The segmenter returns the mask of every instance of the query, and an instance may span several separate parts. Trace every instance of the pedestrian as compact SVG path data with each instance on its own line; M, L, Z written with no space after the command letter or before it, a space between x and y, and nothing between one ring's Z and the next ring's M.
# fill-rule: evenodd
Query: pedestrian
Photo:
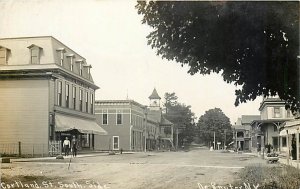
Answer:
M64 153L65 151L65 156L68 156L69 155L69 151L71 147L70 143L70 139L69 141L68 137L66 137L63 143Z
M76 157L77 155L78 143L75 136L74 135L71 143L72 145L72 153L73 157Z

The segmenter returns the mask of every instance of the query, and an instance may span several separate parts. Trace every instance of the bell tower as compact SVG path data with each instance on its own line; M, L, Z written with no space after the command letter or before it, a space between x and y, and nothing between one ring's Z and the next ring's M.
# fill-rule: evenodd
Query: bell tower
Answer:
M150 101L150 106L149 108L153 110L159 110L160 108L160 100L161 98L158 94L155 88L154 89L152 93L149 97Z

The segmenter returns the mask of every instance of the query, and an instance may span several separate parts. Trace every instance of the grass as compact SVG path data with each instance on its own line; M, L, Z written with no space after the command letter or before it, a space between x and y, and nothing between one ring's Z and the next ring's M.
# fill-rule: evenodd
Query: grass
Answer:
M43 176L32 176L34 175L16 176L12 177L7 175L2 175L1 180L1 182L7 183L11 183L13 181L20 181L25 183L35 181L42 181L48 179L47 177Z
M249 183L250 185L255 184L255 185L259 184L259 188L262 189L299 189L300 185L300 170L297 169L293 167L284 165L285 166L272 166L252 165L254 166L249 166L242 170L239 174L239 180L233 185L238 186L244 185L242 184L245 183Z

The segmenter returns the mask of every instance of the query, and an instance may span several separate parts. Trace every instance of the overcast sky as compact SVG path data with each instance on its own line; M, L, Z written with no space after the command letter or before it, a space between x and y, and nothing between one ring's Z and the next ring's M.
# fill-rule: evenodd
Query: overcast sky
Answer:
M100 100L115 99L126 99L127 97L145 105L149 104L149 96L155 86L162 99L165 92L175 92L178 97L178 101L192 106L192 110L198 118L208 110L216 107L221 108L234 124L240 115L259 114L258 108L262 99L260 97L255 101L240 105L239 107L234 107L235 95L235 86L225 83L220 75L213 74L204 76L200 75L190 76L187 72L188 69L175 62L171 62L157 57L154 49L147 45L146 35L152 30L147 26L141 24L141 16L137 14L134 1L76 0L69 1L63 0L6 0L0 2L0 38L13 37L40 36L50 35L56 38L84 57L93 67L91 71L95 82L100 88L96 94L96 99Z

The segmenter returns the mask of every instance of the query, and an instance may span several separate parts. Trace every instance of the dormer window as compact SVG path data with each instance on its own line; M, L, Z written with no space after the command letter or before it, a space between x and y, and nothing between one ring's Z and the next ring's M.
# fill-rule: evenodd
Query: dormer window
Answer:
M40 55L42 48L36 45L33 44L28 47L30 50L30 63L33 64L40 64Z
M64 53L66 52L65 48L58 48L57 51L59 56L59 60L60 66L63 66L64 60Z
M70 59L70 70L73 71L74 69L74 59L75 55L74 54L70 54L66 56Z
M8 56L8 52L11 50L4 47L0 46L0 65L7 65Z
M85 65L83 66L87 68L88 78L89 80L90 78L90 69L93 67L90 65Z
M83 60L77 60L76 63L79 63L79 75L82 76L83 74Z

